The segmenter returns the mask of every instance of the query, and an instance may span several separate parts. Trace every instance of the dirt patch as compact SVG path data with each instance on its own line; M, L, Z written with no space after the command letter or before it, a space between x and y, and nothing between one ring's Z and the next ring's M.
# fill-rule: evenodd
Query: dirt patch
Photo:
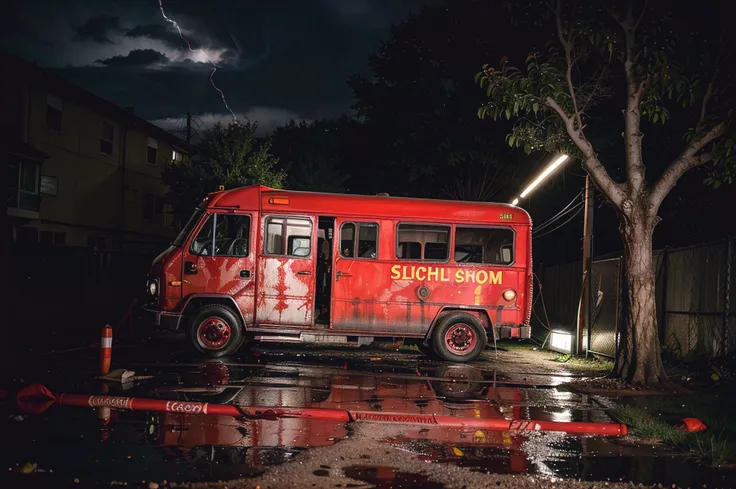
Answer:
M174 486L192 489L212 489L216 488L245 489L298 489L316 487L354 487L368 483L373 487L415 487L394 484L401 481L422 483L429 487L444 487L448 489L477 488L505 488L536 489L540 487L591 488L603 488L616 489L631 488L629 483L593 482L555 479L542 476L528 475L487 474L473 471L460 466L431 464L418 459L415 455L383 441L402 434L402 426L374 425L357 425L352 437L331 446L303 452L287 463L270 469L261 477L235 480L227 482L193 483ZM382 471L386 474L379 482L374 476ZM330 466L329 475L321 475L328 470L323 466ZM365 454L370 454L370 463L366 463Z

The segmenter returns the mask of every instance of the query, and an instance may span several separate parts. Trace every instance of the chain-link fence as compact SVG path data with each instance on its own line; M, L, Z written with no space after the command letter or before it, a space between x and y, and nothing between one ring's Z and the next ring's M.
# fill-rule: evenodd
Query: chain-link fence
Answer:
M731 282L735 249L731 237L717 242L677 249L666 249L655 252L656 268L656 298L659 331L664 353L685 360L704 359L736 353L736 321L732 307L733 288ZM582 273L581 262L537 268L536 272L539 282L536 293L532 323L534 336L544 341L549 329L575 334L581 297ZM590 343L584 330L584 342L591 352L608 356L615 356L617 333L623 321L626 302L624 295L624 258L620 256L592 262Z
M607 356L614 356L616 351L616 335L620 318L621 307L621 271L622 261L620 257L604 260L594 261L592 265L591 304L592 309L591 318L589 351L595 353Z

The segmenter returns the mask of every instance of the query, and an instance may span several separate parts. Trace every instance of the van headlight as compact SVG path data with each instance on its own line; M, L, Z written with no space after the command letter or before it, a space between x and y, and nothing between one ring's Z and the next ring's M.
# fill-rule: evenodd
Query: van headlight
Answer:
M147 290L148 292L152 297L157 295L158 291L158 284L156 280L149 280L147 284Z

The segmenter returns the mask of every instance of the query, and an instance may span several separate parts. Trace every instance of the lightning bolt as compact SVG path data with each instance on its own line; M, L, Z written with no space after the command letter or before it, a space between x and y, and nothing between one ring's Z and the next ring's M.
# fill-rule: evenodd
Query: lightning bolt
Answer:
M233 119L233 121L237 123L237 117L233 111L229 106L224 92L214 83L214 76L218 68L217 64L201 49L196 50L192 48L191 44L187 38L183 34L182 30L177 22L167 16L164 10L163 4L163 0L158 0L161 13L164 19L176 28L180 37L186 44L190 52L195 53L201 53L212 66L213 68L209 76L209 80L212 86L220 95L220 97L224 106L230 113Z

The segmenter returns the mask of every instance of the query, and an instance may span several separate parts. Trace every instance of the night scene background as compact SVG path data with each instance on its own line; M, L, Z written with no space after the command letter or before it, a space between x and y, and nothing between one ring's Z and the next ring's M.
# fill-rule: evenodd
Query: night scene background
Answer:
M510 19L514 8L532 3L495 0L282 0L272 1L128 0L13 1L3 6L0 39L0 141L7 189L2 274L7 281L0 353L9 367L18 357L95 342L101 325L128 321L142 297L151 262L177 235L194 208L209 191L261 183L291 190L509 203L552 161L556 151L509 146L516 118L479 117L479 109L490 100L475 78L484 66L525 65L530 50L544 51L556 35L550 23L537 25L527 19ZM731 172L707 164L686 173L664 200L654 234L658 331L665 357L709 359L733 354L736 334L731 287L732 234L736 233L736 193ZM533 219L534 296L532 326L551 325L571 333L581 301L585 172L578 158L571 158L519 204ZM598 352L610 361L616 354L615 336L624 319L623 248L619 215L598 190L593 192L592 256L595 280L587 294L617 298L614 302L597 303L588 321L600 320ZM710 67L718 52L725 92L735 87L734 2L723 0L684 1L648 0L647 7L666 18L672 37L708 40L712 53L702 55L702 67ZM619 66L609 77L611 92L602 92L586 122L602 163L616 181L625 181L623 108L626 98L626 81ZM693 108L677 101L664 124L643 122L643 151L648 181L653 182L686 145L683 135L693 123ZM248 154L242 166L230 169L215 162L215 136L244 142Z

